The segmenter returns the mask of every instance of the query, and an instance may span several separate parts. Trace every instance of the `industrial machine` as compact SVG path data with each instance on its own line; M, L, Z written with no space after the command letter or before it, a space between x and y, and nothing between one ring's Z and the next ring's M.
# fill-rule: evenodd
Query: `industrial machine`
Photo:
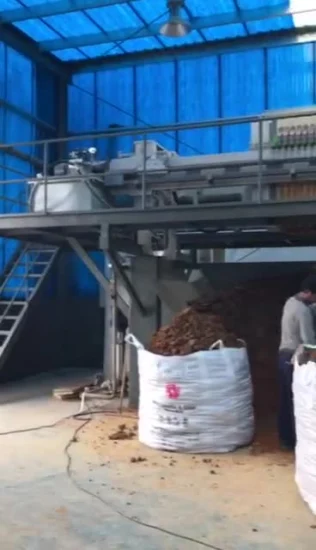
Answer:
M151 140L134 142L132 153L122 154L111 160L97 160L95 148L72 152L67 160L60 161L50 168L47 174L39 174L37 178L28 182L31 186L30 203L31 210L38 212L85 211L126 206L145 207L210 203L268 200L297 200L316 196L316 109L314 116L304 116L304 110L283 112L274 112L262 117L262 126L257 121L251 125L251 135L249 151L240 153L228 153L185 157L166 149L156 142ZM269 115L274 117L273 121L266 120Z

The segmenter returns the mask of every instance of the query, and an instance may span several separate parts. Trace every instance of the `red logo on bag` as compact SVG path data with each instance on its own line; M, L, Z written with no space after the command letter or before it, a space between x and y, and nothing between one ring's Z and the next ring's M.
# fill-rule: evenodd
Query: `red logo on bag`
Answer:
M169 399L178 399L180 396L180 388L178 385L174 384L167 384L166 387L166 393Z

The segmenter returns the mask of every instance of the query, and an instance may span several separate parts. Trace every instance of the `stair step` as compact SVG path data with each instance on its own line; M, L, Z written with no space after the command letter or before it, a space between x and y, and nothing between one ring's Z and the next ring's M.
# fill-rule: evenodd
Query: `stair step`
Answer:
M37 247L31 248L27 245L5 273L5 278L1 287L0 300L0 370L3 366L5 358L14 343L22 324L26 319L29 306L41 284L44 280L48 270L52 265L58 250L56 247L52 248Z
M38 278L42 277L43 274L35 274L31 273L23 274L15 274L13 273L10 278L14 279L15 278L26 278L24 279L31 278Z
M17 265L22 267L32 265L32 266L37 265L44 265L44 266L48 265L49 261L49 260L45 261L41 261L35 262L31 261L27 262L18 262L18 264Z
M33 253L37 253L39 254L44 253L48 253L52 254L56 252L56 249L29 249L25 252L28 253L28 252Z
M33 292L34 288L31 288L27 286L20 286L18 287L10 287L3 290L3 292L17 292L15 293L22 292Z
M21 315L12 316L14 315L4 315L1 320L2 321L9 320L13 320L13 321L17 320L20 316ZM1 314L0 312L0 316L1 318Z
M24 299L23 301L21 300L14 301L10 300L1 300L0 303L0 308L2 304L3 305L9 305L9 304L13 306L22 306L26 304L27 303Z

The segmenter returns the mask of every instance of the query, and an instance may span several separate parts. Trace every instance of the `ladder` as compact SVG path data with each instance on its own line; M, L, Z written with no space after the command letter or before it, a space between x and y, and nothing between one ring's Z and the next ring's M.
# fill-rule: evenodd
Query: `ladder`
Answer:
M0 370L3 366L4 362L4 358L12 345L26 317L31 302L39 290L55 259L58 253L58 248L50 247L43 245L36 246L27 244L23 248L4 275L4 280L0 287Z

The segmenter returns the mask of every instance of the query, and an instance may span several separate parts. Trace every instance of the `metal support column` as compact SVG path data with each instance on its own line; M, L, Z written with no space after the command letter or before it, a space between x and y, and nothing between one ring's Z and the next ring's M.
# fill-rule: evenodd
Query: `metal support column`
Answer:
M141 294L143 303L146 307L147 313L146 317L141 313L134 298L132 298L130 311L129 326L130 332L146 346L149 344L151 337L158 327L158 314L156 290L157 289L158 259L153 257L137 257L132 260L131 275L131 282L137 293ZM132 407L138 407L139 389L137 355L136 350L131 346L127 346L127 356L129 372L129 405Z
M103 364L104 379L112 381L114 391L116 382L116 352L117 330L117 317L116 294L116 283L113 269L111 267L109 280L107 279L106 289L104 289L104 341ZM104 254L105 266L105 273L109 272L106 264L107 260L106 254Z
M105 379L110 379L115 385L116 363L116 295L115 284L113 284L113 278L112 276L110 282L96 265L78 241L74 238L68 238L68 243L74 251L83 262L99 283L104 293L104 359L103 363Z
M218 90L218 111L217 115L219 119L223 118L223 98L222 91L223 87L222 76L222 55L218 55L217 58L217 68ZM219 126L217 130L218 134L218 152L221 153L223 152L223 127Z
M135 288L135 287L126 274L119 261L115 252L111 250L107 252L112 262L113 268L116 273L118 277L120 277L122 281L124 286L142 315L145 317L147 313L146 308L143 303L139 296L140 293Z
M58 138L62 138L67 136L68 128L68 83L63 78L57 78L57 101L56 105L57 125L57 134ZM57 142L57 148L56 153L60 159L67 157L68 142Z

